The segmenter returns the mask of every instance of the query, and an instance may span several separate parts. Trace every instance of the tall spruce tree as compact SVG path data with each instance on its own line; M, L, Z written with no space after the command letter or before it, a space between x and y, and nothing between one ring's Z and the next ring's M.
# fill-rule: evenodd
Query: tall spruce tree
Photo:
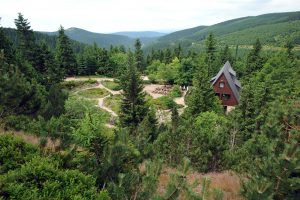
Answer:
M134 55L129 51L127 66L127 68L123 75L120 79L120 83L123 91L123 97L121 105L120 122L122 127L128 127L131 131L131 133L136 132L137 127L147 114L149 109L146 105L145 97L145 93L143 91L143 85L142 80L136 66L137 65L134 61Z
M255 72L259 70L263 67L263 59L261 55L262 46L259 39L258 38L253 46L253 48L250 52L247 57L246 67L246 74L249 75L250 75Z
M234 60L232 55L229 49L229 47L227 44L222 51L220 53L220 66L224 65L228 60L231 64L233 64L233 62Z
M137 39L134 46L135 46L135 60L137 69L142 72L145 70L144 57L143 52L141 48L142 44L141 46L141 43L139 39Z
M19 40L18 49L18 50L20 54L23 59L33 63L35 62L35 49L36 47L34 34L29 22L28 23L28 19L25 19L23 15L20 13L18 13L18 17L19 18L15 19L15 23L17 30Z
M71 45L69 38L65 35L64 30L64 29L61 25L58 32L59 33L57 41L56 54L56 59L59 65L60 69L64 71L66 75L73 75L77 74L77 66L76 61Z
M8 63L13 63L15 59L14 56L14 51L12 47L12 43L11 42L5 34L2 27L0 25L0 52L3 51L3 60ZM1 23L1 19L0 17L0 21Z
M216 64L216 41L215 37L213 33L210 33L207 37L205 43L206 48L205 62L207 63L208 67L208 75L209 77L213 77L216 72L217 74L218 66Z
M213 90L212 85L209 81L210 79L208 75L207 66L203 62L198 68L194 76L193 85L189 95L187 97L187 106L186 110L189 115L193 117L199 116L198 115L202 112L213 111L220 112L220 105L216 96Z

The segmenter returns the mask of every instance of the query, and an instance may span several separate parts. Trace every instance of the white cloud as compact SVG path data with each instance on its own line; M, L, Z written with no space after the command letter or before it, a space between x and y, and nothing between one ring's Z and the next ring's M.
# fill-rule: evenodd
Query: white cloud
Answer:
M49 31L56 31L61 23L65 28L74 27L78 27L92 31L99 32L111 32L129 30L170 30L187 28L202 25L208 25L243 16L256 15L273 12L280 12L295 11L300 8L300 0L294 0L205 0L54 0L50 1L40 0L0 0L0 9L1 25L5 27L14 27L14 20L19 12L23 13L30 23L34 30Z

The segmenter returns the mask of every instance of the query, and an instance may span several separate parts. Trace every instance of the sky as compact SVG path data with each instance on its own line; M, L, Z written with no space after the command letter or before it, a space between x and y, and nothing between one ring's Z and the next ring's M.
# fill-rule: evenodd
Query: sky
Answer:
M43 0L0 0L0 15L1 19L0 24L4 27L15 27L14 20L20 11L28 20L33 30L40 31L56 31L61 24L66 29L72 27L80 28L94 32L103 33L111 33L121 31L153 31L168 32L204 25L210 25L231 19L248 16L254 16L266 13L300 11L300 0L53 0L49 1Z

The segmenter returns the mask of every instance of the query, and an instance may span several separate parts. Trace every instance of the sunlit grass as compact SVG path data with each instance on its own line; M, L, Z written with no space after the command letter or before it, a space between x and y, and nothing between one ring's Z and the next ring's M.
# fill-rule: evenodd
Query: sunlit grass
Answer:
M106 81L101 81L101 82L103 85L104 86L109 89L112 90L116 91L121 90L121 88L119 84L113 81L104 80Z
M88 89L80 91L77 94L79 95L86 98L101 98L106 96L110 94L109 93L107 90L100 88L90 88L92 89Z
M119 113L120 112L120 108L122 99L122 95L112 95L109 97L104 99L104 106L108 107L109 108L116 113Z

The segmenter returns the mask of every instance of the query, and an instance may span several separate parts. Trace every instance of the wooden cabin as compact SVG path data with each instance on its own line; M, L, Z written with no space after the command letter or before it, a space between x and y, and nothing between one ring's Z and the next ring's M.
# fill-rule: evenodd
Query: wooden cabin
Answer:
M240 95L241 85L236 76L236 73L232 68L228 60L220 70L216 76L211 79L211 80L216 96L218 96L222 102L222 106L223 105L226 112L228 112L234 108L235 106L239 104L240 99Z

